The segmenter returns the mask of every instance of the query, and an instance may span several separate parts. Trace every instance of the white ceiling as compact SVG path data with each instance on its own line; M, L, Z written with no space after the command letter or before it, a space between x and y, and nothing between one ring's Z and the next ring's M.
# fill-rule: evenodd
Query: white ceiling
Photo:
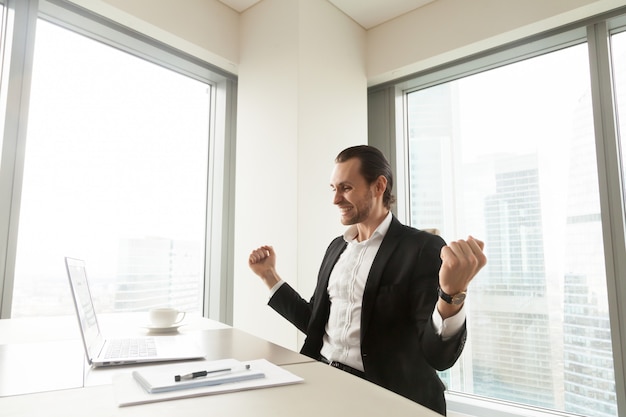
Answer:
M380 24L406 13L418 8L435 0L327 0L366 29L369 29ZM240 13L262 0L219 0L223 3Z

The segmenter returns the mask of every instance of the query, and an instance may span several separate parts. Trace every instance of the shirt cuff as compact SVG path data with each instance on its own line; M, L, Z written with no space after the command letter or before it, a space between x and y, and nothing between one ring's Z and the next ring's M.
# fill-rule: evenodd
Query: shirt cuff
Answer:
M432 316L432 323L437 334L441 336L442 340L446 340L449 339L461 330L465 322L466 317L465 308L465 304L463 304L460 309L455 315L445 319L442 318L436 306L435 307Z
M270 290L268 299L271 299L273 296L277 291L285 282L282 279L278 281Z

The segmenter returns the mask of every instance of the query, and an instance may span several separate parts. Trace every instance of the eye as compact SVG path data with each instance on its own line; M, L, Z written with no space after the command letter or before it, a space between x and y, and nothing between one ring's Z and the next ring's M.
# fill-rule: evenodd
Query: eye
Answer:
M353 189L351 186L347 185L339 185L339 187L331 186L331 190L332 192L336 192L338 191L344 193L352 190Z

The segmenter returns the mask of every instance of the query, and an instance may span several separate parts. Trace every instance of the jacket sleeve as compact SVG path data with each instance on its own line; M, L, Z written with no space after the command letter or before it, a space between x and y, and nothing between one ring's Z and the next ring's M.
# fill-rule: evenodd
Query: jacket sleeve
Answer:
M467 333L465 324L453 337L445 341L437 334L430 320L426 327L423 338L422 343L424 354L427 360L432 367L440 371L446 370L453 366L460 356L463 350L465 344Z
M436 331L432 322L432 313L436 305L438 298L437 292L438 280L438 274L441 262L439 256L442 246L446 245L442 239L437 236L432 236L428 243L425 247L421 254L419 262L421 272L426 274L428 278L422 276L418 281L422 290L428 294L422 299L431 300L424 303L419 316L426 319L422 326L423 331L421 341L422 350L425 358L432 367L440 371L450 368L457 360L461 354L465 343L467 333L465 324L454 336L444 341Z
M301 297L286 281L269 300L268 305L298 328L301 332L306 333L309 321L311 317L311 307L312 303L308 302Z
M271 307L309 337L313 335L314 343L317 347L321 340L328 315L329 303L327 293L327 288L328 278L336 261L345 248L346 244L342 237L337 237L331 243L327 249L318 274L318 280L314 294L308 302L301 297L296 290L286 283L283 284L270 299L268 304Z

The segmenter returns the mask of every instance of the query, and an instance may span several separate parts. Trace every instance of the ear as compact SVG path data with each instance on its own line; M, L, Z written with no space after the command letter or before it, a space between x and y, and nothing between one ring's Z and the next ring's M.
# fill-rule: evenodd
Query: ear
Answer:
M387 179L384 175L380 175L376 180L374 184L374 188L375 190L376 196L382 196L384 193L386 189L387 185Z

